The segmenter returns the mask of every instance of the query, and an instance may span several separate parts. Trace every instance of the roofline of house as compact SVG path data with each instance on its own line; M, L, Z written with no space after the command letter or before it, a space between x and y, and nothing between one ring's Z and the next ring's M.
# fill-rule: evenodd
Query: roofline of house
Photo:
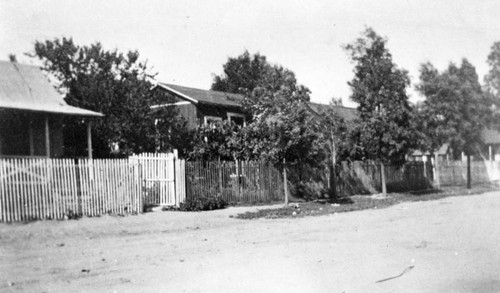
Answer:
M28 108L12 106L0 106L0 110L13 110L18 111L37 112L48 113L60 115L76 116L93 117L104 117L105 115L99 112L71 106L68 105L64 107L66 109L61 110L37 108ZM70 109L74 111L67 111L65 110Z
M157 81L155 85L152 89L154 89L158 87L160 87L166 90L171 92L179 97L187 100L198 105L199 101L180 92L168 86Z

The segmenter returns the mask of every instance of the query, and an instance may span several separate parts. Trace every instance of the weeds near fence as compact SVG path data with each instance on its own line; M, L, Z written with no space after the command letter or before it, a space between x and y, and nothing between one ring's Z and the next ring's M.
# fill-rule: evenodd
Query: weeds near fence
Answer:
M439 190L431 189L425 191L409 193L391 193L386 197L377 197L364 195L360 195L349 197L350 201L344 201L340 203L330 203L326 201L314 201L310 202L294 203L286 207L271 209L264 209L253 212L248 212L236 215L237 219L253 219L264 218L268 219L287 218L300 218L308 216L315 216L328 215L347 212L370 209L383 209L403 202L422 201L436 200L452 196L462 196L485 193L491 191L500 190L499 185L487 184L474 186L470 191L459 187L452 187L444 188Z
M181 203L179 207L171 206L165 207L161 209L164 211L182 211L193 212L214 210L219 209L223 209L228 206L227 201L223 198L219 196L207 196L209 197L190 198L185 201Z

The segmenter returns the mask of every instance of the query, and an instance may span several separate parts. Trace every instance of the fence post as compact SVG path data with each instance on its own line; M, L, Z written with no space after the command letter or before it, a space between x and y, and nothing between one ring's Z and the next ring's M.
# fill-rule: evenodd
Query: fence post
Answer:
M283 171L284 185L285 201L285 205L288 206L289 202L288 194L287 179L286 161L284 157L283 160Z
M180 208L180 203L185 201L186 196L185 185L185 165L184 160L181 160L176 157L174 162L175 162L174 170L175 178L175 205Z
M381 162L380 165L380 173L381 187L383 196L387 196L386 181L385 171L385 167L383 162Z
M222 168L221 163L220 156L218 156L217 166L218 172L218 177L219 193L221 197L223 193L223 187Z
M433 175L434 173L434 179L437 189L440 189L440 174L439 170L438 155L439 154L435 153L434 166L434 170Z

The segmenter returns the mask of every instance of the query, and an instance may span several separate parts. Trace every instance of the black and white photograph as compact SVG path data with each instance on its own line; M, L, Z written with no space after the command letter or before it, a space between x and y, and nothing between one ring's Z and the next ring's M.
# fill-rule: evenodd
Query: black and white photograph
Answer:
M274 1L208 0L70 0L0 0L0 292L82 292L279 293L500 292L500 1L446 0L278 0Z

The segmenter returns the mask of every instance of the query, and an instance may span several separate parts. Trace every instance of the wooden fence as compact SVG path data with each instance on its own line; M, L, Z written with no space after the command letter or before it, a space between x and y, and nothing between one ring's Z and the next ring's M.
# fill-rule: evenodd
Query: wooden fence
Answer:
M465 185L467 181L467 161L439 161L437 165L438 170L439 182L441 186L461 185ZM471 161L471 181L473 184L478 183L487 183L500 180L500 161Z
M179 160L175 150L173 153L144 153L129 157L130 162L137 165L140 170L142 189L144 193L143 199L145 204L154 205L179 205L185 198L185 160Z
M138 169L126 160L86 160L31 158L12 159L0 158L0 222L26 221L40 219L60 219L77 216L96 216L108 213L137 213L142 211L142 204L141 189Z
M267 202L280 201L284 199L284 189L282 176L281 172L272 165L264 162L254 162L256 161L244 162L240 161L234 162L230 161L212 162L188 161L186 164L186 198L191 199L209 196L221 196L229 203L235 204L240 203L262 203Z
M373 194L381 191L381 165L373 162L361 161L348 162L344 161L336 167L336 180L335 180L337 195L344 196L359 194ZM432 187L432 177L433 179L432 167L430 164L424 165L423 162L411 162L401 165L385 165L386 188L388 192L401 192L422 190L427 189ZM302 172L302 181L313 190L322 190L315 195L322 194L331 189L330 174L329 169L316 169ZM304 174L313 174L313 176L304 176Z
M390 192L396 192L415 191L427 189L432 187L432 165L421 162L410 162L400 165L384 165L387 191ZM381 165L370 162L354 162L349 168L353 168L354 172L358 178L362 181L364 186L369 186L376 191L381 191Z

